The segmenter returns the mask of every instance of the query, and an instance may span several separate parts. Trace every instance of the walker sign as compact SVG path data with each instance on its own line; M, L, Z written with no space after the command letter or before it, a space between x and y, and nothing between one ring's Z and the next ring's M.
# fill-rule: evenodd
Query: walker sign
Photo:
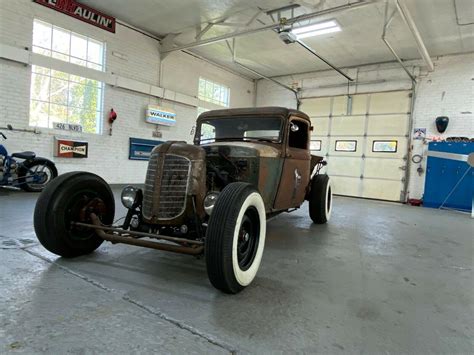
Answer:
M32 0L35 2L42 5L53 9L103 29L113 33L115 33L115 28L116 22L115 18L104 14L88 6L79 3L73 0Z
M58 157L69 158L87 158L88 154L88 143L83 141L78 141L74 140L57 138L55 136L54 156Z

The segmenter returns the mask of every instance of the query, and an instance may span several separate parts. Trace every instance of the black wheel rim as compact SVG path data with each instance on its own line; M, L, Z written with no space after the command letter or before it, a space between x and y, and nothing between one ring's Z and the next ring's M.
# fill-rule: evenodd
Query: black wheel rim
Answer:
M260 231L260 220L258 212L253 206L247 209L244 215L238 232L237 251L238 264L241 270L244 271L248 270L252 265L255 258L259 243Z

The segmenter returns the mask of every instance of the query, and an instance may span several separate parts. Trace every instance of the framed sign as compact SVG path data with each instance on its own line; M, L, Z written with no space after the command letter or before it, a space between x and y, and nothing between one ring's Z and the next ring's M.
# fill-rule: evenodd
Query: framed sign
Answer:
M115 33L116 19L86 5L81 4L73 0L32 0L35 2L42 5L63 13L70 16L105 30L110 32Z
M154 124L169 126L174 126L176 123L176 114L173 110L159 106L153 105L149 105L147 109L146 116L146 122Z
M337 140L335 144L335 151L338 152L356 152L357 148L357 141L355 140Z
M66 137L65 139L54 137L54 156L64 158L88 158L88 142L68 139Z
M149 160L152 150L157 146L165 142L161 141L149 140L137 138L130 138L129 140L130 144L129 149L129 160Z

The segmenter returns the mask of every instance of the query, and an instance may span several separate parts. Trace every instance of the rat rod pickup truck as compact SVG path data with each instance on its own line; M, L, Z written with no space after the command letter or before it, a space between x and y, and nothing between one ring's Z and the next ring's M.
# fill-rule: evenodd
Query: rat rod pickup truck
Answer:
M299 208L305 200L309 200L309 214L314 223L326 223L330 217L332 206L332 195L329 177L319 172L326 163L322 157L310 155L309 145L312 128L310 118L300 111L275 107L217 110L202 113L197 121L194 145L178 141L169 141L154 148L150 157L144 189L128 186L123 189L120 199L128 211L122 225L113 225L115 209L114 197L108 184L99 176L86 172L72 172L60 176L47 185L37 201L34 216L35 231L41 244L48 250L63 257L73 257L91 253L105 240L114 243L121 243L198 256L204 254L209 278L213 286L226 293L237 293L250 284L256 275L261 261L265 242L267 218Z

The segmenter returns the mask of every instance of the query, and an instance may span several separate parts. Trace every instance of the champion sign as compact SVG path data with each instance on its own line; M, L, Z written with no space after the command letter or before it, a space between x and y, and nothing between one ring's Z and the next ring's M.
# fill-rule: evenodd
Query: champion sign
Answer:
M65 139L55 138L55 157L72 158L87 158L88 154L88 143L83 141L77 141L69 140Z
M113 33L115 33L115 28L116 22L115 18L104 14L99 11L94 9L90 7L79 3L73 0L33 0L34 2L61 12L98 27Z

